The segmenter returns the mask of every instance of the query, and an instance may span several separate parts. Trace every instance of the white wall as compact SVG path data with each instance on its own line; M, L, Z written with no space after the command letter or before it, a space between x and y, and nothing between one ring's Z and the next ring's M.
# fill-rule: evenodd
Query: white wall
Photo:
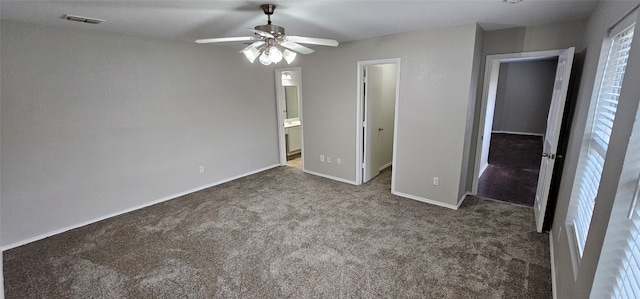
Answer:
M621 133L629 130L633 123L638 103L639 94L628 98L621 98L611 139L602 180L583 257L574 279L572 260L570 254L569 239L565 227L568 217L569 201L575 175L593 90L600 56L608 54L601 52L603 38L608 35L607 30L639 1L600 1L586 24L585 37L587 48L585 62L580 84L577 101L562 178L551 234L555 275L558 298L588 298L591 288L613 202L616 189L629 136ZM637 78L640 70L640 61L630 59L626 72L632 74L630 78ZM634 40L634 48L631 52L640 53L640 48L635 47L638 43Z
M530 134L544 134L546 130L546 123L552 96L555 74L557 66L557 59L530 61L501 63L500 67L493 124L493 131L500 131Z
M476 38L476 25L470 25L421 31L345 43L336 48L321 48L301 62L305 73L303 96L305 166L308 170L348 181L355 182L356 131L357 61L391 58L401 58L400 80L397 119L397 159L394 169L397 192L422 199L430 199L454 208L457 203L463 160L464 143ZM342 165L321 163L318 158L321 154L343 159ZM440 176L440 185L434 187L431 183L433 176Z
M278 164L278 153L275 97L274 86L273 68L249 64L243 56L230 48L146 39L77 30L51 28L12 22L3 22L1 27L2 95L1 124L2 202L0 234L4 248L71 227ZM205 173L199 174L199 165L205 166Z

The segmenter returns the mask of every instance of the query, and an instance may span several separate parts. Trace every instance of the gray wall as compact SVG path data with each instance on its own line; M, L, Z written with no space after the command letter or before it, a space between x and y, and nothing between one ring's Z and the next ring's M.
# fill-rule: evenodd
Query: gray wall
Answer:
M0 299L4 299L3 265L3 252L4 251L0 250ZM1 217L2 213L2 194L1 163L1 158L0 161L0 232L2 229L2 221ZM0 75L0 133L1 131L1 123L2 108L1 110L2 104L2 81ZM1 37L2 27L0 21L0 45L1 43ZM2 154L1 137L0 139L0 157ZM2 238L0 233L0 246L2 243ZM1 65L2 63L0 58L0 70L2 69ZM1 54L1 49L0 52Z
M321 48L302 62L304 77L303 99L305 164L307 170L349 181L355 181L356 149L357 61L390 58L401 58L397 128L396 161L393 169L396 180L396 191L422 199L429 199L451 206L457 205L463 155L465 130L469 101L476 36L476 24L456 27L428 30L345 43L334 49ZM318 158L322 154L342 159L342 165L321 163ZM431 183L433 175L440 177L440 185L434 187Z
M469 112L474 116L468 118L473 120L471 127L469 147L465 147L470 149L468 171L466 171L466 190L471 190L472 188L474 173L480 169L474 170L476 159L476 146L478 142L478 130L482 105L480 105L484 86L484 77L487 55L549 50L564 49L571 47L575 47L577 53L585 48L583 37L585 28L586 20L578 20L580 21L554 23L550 24L504 29L484 32L482 40L482 55L480 65L479 77L475 86L476 96L478 100L473 112Z
M585 61L576 108L572 124L568 148L551 235L556 283L558 298L588 298L602 247L605 233L611 211L625 152L629 138L629 133L634 120L640 94L637 90L637 84L631 83L636 89L636 93L627 97L621 96L602 178L582 261L576 271L577 276L574 281L574 270L570 253L569 235L567 235L565 223L569 220L568 214L572 189L582 143L597 72L599 58L607 53L601 53L604 37L608 35L607 30L639 1L638 1L600 1L586 24L585 37L587 48ZM630 58L627 70L628 78L640 78L640 46L635 38L632 52L636 59ZM630 84L625 80L624 85Z
M484 58L483 51L485 32L480 26L476 26L476 38L474 53L471 83L469 87L469 105L467 110L466 123L461 170L460 184L458 192L458 197L460 198L467 193L471 193L473 189L473 181L475 169L475 154L476 150L478 118L476 115L481 107L482 95L482 82L484 74Z
M381 146L380 151L380 156L379 167L382 167L392 162L393 156L393 143L394 121L395 114L397 69L396 64L387 65L379 66L383 69L382 74L382 81L383 85L381 86L382 94L382 99L379 110L382 114L381 121L381 125L384 129L384 131L380 132L380 142Z
M277 165L278 152L275 95L264 90L274 90L273 69L249 64L242 55L229 48L146 39L78 30L60 29L4 21L1 28L2 96L1 122L2 230L0 235L4 246L26 241L219 182ZM199 174L199 165L205 166L205 173Z
M493 124L493 131L498 131L531 134L544 134L546 130L546 122L552 95L555 75L557 64L557 59L549 60L501 63L500 67Z
M534 51L562 49L572 47L576 47L576 52L580 52L585 46L583 36L586 20L566 22L555 23L533 26L521 27L489 31L485 32L484 46L483 51L484 55L514 53Z

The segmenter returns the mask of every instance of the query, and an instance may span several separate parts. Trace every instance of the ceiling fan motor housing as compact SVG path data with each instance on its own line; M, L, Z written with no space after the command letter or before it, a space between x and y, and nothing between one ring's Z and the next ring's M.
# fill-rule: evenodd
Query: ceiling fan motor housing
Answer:
M255 26L255 29L258 30L271 33L273 35L277 37L285 34L285 29L282 27L275 25L267 24L269 25L261 25Z

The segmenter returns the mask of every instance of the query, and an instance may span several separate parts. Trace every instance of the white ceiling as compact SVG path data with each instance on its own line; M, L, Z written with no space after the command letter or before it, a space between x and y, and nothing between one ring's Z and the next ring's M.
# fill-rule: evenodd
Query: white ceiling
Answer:
M569 0L525 0L521 3L511 4L498 0L479 0L367 1L345 0L286 1L276 0L252 1L55 1L11 1L1 0L0 5L0 15L2 19L54 26L92 30L146 37L192 42L197 39L206 38L251 35L246 29L266 23L266 17L259 8L260 4L273 3L277 5L272 21L277 25L285 27L288 35L330 38L343 42L424 29L473 23L477 22L486 30L541 24L579 19L588 16L597 1ZM98 25L66 21L62 17L66 14L70 14L107 20Z

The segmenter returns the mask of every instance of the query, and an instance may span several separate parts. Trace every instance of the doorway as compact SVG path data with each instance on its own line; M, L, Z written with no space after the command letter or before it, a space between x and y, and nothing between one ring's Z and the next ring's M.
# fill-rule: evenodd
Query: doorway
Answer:
M540 159L540 165L533 208L535 216L537 232L542 232L547 210L547 203L555 165L558 152L559 138L563 122L564 110L568 89L575 48L569 48L562 50L557 50L508 54L488 55L486 63L480 121L477 134L478 138L476 153L475 170L473 174L473 193L478 194L479 177L485 172L489 165L489 150L495 113L498 84L501 63L523 61L530 61L557 58L552 97L546 119L545 131L543 135L543 147Z
M278 122L278 132L280 161L280 165L292 167L300 169L304 169L302 156L303 156L302 112L301 89L301 68L295 68L277 69L275 72L277 107L278 114L277 118Z
M399 91L399 73L400 59L379 60L358 62L358 83L357 132L356 179L357 184L365 183L385 171L391 171L395 152L394 148L395 142L396 108Z
M534 60L504 62L500 62L494 111L492 120L488 159L483 171L479 176L478 189L477 194L480 196L527 206L533 208L540 166L540 159L543 148L543 137L546 130L546 123L553 93L553 89L558 57L548 57Z

